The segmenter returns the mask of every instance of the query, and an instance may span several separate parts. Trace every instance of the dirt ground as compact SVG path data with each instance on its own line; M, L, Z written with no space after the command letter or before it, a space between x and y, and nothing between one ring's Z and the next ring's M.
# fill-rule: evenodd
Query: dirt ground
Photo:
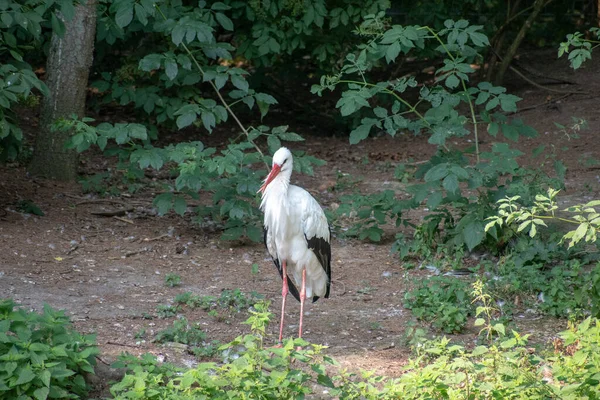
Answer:
M110 363L121 352L162 354L168 361L192 363L194 357L150 341L154 334L172 324L174 318L143 319L144 314L155 316L159 304L172 304L175 295L188 291L198 295L219 296L223 290L239 288L246 293L255 291L271 300L275 318L270 330L273 344L276 340L280 310L280 279L262 244L219 242L218 234L202 231L185 218L172 215L157 217L151 206L152 193L145 192L120 200L136 208L126 217L134 223L93 215L89 212L110 208L110 204L85 201L97 198L83 194L79 185L68 185L29 178L21 166L2 166L0 173L0 297L11 297L24 307L40 310L44 302L68 312L78 330L88 333L95 332L102 352L100 362ZM334 231L332 296L308 306L305 321L305 339L329 346L326 352L333 355L344 367L374 369L383 374L397 375L410 354L405 333L412 314L403 305L403 297L414 278L427 276L427 270L405 270L397 257L390 254L391 237L386 237L381 245L340 238ZM565 60L555 61L555 51L532 53L521 57L521 63L546 75L575 82L548 86L560 92L587 91L586 95L551 92L534 87L512 76L508 83L509 91L522 97L521 108L531 107L518 115L540 132L539 137L522 141L516 146L526 153L541 144L553 145L557 155L568 166L567 187L561 200L566 203L600 197L600 165L584 161L600 158L597 123L600 117L597 96L600 91L600 62L592 62L576 73L569 69ZM312 192L325 208L339 201L339 193L329 190L341 172L359 180L357 187L367 192L390 188L402 189L393 183L393 165L411 159L415 162L427 160L434 149L424 136L375 137L350 148L345 137L312 136L308 127L295 129L309 139L299 147L328 162L325 166L317 168L314 177L293 175L292 179ZM200 310L187 310L183 313L191 321L198 321L205 327L208 339L226 342L250 329L241 323L247 313L233 314L219 320ZM538 342L545 342L565 327L566 322L523 315L515 318L516 324ZM587 119L590 128L573 138L572 132L561 132L554 122L569 126L572 116ZM296 335L299 306L292 298L287 309L285 336ZM46 213L43 217L16 212L17 201L30 199ZM165 276L170 273L180 274L182 285L172 288L165 286ZM475 329L456 338L465 343L473 343ZM483 136L483 151L499 139ZM134 337L141 329L146 329L146 341ZM252 274L252 264L259 264L259 274ZM461 146L470 144L463 140L454 144ZM366 157L370 160L365 166L360 161ZM415 213L415 221L423 216Z

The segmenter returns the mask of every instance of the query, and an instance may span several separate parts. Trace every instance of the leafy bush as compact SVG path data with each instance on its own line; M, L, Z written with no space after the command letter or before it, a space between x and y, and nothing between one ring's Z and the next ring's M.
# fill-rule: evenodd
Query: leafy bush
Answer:
M470 85L470 76L476 71L471 66L482 61L480 53L489 43L482 31L482 26L471 25L465 20L446 20L443 27L388 25L382 13L368 16L356 31L364 37L364 44L357 46L356 51L348 54L339 73L321 77L320 84L312 86L312 92L320 95L326 90L342 89L341 96L336 105L343 117L356 117L360 122L350 134L350 143L355 144L365 139L373 132L384 132L392 136L409 133L429 135L429 143L437 148L435 155L427 162L419 166L413 176L423 182L406 187L412 198L399 201L393 192L387 191L365 196L354 195L345 199L346 204L337 212L347 216L353 210L358 219L348 232L362 238L377 240L381 237L381 225L388 222L401 225L404 211L424 204L430 209L424 239L453 247L464 247L471 250L491 239L496 242L502 240L495 231L485 231L482 221L495 212L497 199L509 192L533 199L533 191L542 184L560 185L565 169L557 164L558 179L520 167L516 160L522 153L505 143L493 143L490 151L480 151L479 144L486 132L492 141L501 134L510 141L536 136L537 132L519 119L507 116L517 108L518 97L507 93L506 89L486 82ZM421 51L428 51L442 59L434 74L435 82L420 82L413 76L392 80L376 80L381 76L373 73L383 63L391 64L404 57ZM452 137L472 137L473 147L464 150L452 145ZM395 247L405 256L419 245L397 243Z
M404 299L404 306L410 309L417 318L426 321L431 322L434 327L447 333L461 332L466 325L467 319L473 312L469 292L469 284L456 278L440 276L434 276L425 281L420 281L415 288L407 292Z
M11 300L0 300L0 398L33 398L39 400L49 398L78 398L87 396L88 388L84 378L86 373L94 373L95 357L99 352L93 335L82 335L71 328L69 318L61 311L57 311L45 304L42 315L15 308L15 303Z
M181 286L181 276L177 274L173 273L168 273L165 277L165 285L171 287Z
M206 333L201 328L199 323L190 324L186 318L179 318L174 321L171 327L158 332L155 338L156 341L160 343L173 342L189 345L195 347L202 345L202 344L206 338Z
M415 348L416 356L409 361L400 377L389 378L365 371L354 373L325 367L336 365L335 361L323 354L323 348L298 339L286 341L282 348L264 348L265 328L271 316L265 303L258 303L249 320L253 334L241 336L220 348L224 357L223 363L201 363L193 369L178 368L167 363L157 363L155 356L147 355L138 358L127 355L121 357L116 366L127 368L125 377L110 388L115 399L153 399L166 398L193 399L202 397L218 399L239 398L298 398L325 393L329 396L341 399L403 399L446 398L451 399L474 398L533 399L562 398L566 399L597 398L600 394L597 376L599 369L600 324L598 320L589 318L578 325L571 324L568 330L560 334L561 339L554 342L554 352L538 352L527 344L528 335L522 336L516 332L507 333L501 324L492 325L490 297L484 294L480 283L474 287L473 295L478 302L478 315L484 316L476 321L485 331L494 332L487 345L479 345L470 350L462 346L452 344L449 339L422 340ZM299 344L305 349L296 349Z
M141 361L130 357L122 358L118 366L127 367L129 371L121 381L111 387L111 392L115 399L151 399L166 398L195 399L204 397L214 399L247 398L294 398L312 392L307 383L312 379L316 379L320 382L329 382L321 363L332 363L331 358L321 355L322 347L314 345L305 350L296 350L296 346L308 346L308 343L300 339L288 340L282 348L264 348L263 343L266 325L270 317L268 310L268 303L258 303L247 320L254 334L241 336L219 349L224 352L226 362L222 364L212 363L200 363L196 368L187 370L157 363L153 357L145 356Z

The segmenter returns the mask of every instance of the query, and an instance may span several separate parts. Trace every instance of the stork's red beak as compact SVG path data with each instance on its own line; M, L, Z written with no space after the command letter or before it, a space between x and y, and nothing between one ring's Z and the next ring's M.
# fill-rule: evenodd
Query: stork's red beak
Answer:
M260 188L258 192L263 193L272 180L279 174L281 170L281 166L277 164L273 164L273 168L272 169L266 178L263 184Z

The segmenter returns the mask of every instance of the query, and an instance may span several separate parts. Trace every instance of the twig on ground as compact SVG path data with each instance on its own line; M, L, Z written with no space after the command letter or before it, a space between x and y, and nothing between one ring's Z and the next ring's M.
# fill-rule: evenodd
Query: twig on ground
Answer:
M117 216L113 216L113 218L126 223L133 224L135 223L132 220L124 218Z
M115 217L119 216L126 215L126 213L134 210L134 208L130 206L129 207L121 209L109 211L94 211L90 212L90 214L98 216L109 217Z

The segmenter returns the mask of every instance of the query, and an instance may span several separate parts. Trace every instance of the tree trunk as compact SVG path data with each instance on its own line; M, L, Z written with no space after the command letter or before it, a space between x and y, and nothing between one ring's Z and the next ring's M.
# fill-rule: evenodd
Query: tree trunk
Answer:
M535 0L532 11L518 33L516 37L502 59L501 64L496 74L494 82L497 85L502 85L504 76L517 52L517 51L527 32L538 15L544 6L549 4L552 0Z
M71 21L65 21L66 29L62 38L54 34L51 40L49 55L47 62L47 79L46 83L51 93L42 102L40 130L37 135L33 158L29 168L32 175L65 181L75 180L77 174L78 154L73 150L67 150L64 145L72 133L61 131L51 132L50 125L59 118L75 115L83 118L85 111L85 104L89 71L93 59L96 19L96 0L87 0L76 7L75 15Z

